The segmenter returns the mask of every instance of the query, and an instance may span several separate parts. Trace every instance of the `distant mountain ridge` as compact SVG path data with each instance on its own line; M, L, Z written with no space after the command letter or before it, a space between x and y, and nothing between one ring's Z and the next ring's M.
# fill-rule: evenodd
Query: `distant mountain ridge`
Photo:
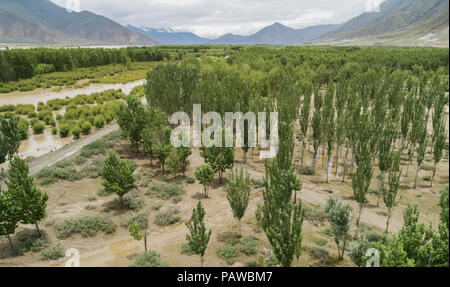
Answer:
M333 42L346 40L350 41L355 40L377 42L381 44L386 43L404 42L417 43L421 41L426 41L426 35L440 35L440 42L448 42L448 34L449 20L449 0L387 0L380 5L379 12L366 12L346 22L338 29L328 33L319 38L317 41L324 41Z
M205 44L211 39L203 38L191 32L180 32L163 29L140 28L129 25L126 27L132 31L133 31L138 33L149 37L163 44L174 45L198 45Z
M83 11L79 13L72 13L48 0L0 0L0 41L34 42L39 43L70 44L97 44L120 45L154 45L159 43L152 39L130 30L107 18L87 11Z
M237 35L229 33L207 43L208 44L235 45L292 45L308 43L318 38L323 35L339 28L339 24L320 25L299 29L294 29L286 26L277 22L262 29L254 34L247 36Z

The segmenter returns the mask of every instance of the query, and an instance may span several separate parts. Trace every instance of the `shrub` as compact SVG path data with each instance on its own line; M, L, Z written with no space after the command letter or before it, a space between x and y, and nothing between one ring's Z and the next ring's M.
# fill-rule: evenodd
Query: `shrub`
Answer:
M52 127L51 131L53 135L57 135L58 133L58 129L56 127Z
M319 238L317 239L316 240L316 244L320 246L326 246L328 244L328 240L327 240L323 238Z
M94 120L94 123L95 127L100 128L102 128L105 124L105 118L101 115L97 115Z
M421 168L421 170L429 171L433 171L435 170L434 166L426 165L422 165Z
M13 254L15 256L23 255L25 253L29 251L38 252L45 248L50 244L50 240L45 233L40 237L36 230L26 229L16 233L16 242Z
M56 260L64 256L64 252L63 249L60 244L56 244L48 247L41 252L43 260Z
M134 259L133 263L128 266L130 267L168 267L168 263L162 259L160 254L155 251L151 250L143 253L139 255Z
M121 220L121 225L125 227L131 226L129 225L133 223L136 222L138 223L140 227L148 226L148 217L146 212L142 212L136 213L133 212L131 215L124 217Z
M80 127L77 125L75 125L72 130L71 132L75 139L79 139L82 131Z
M313 256L320 260L321 263L323 264L327 264L331 263L331 259L327 250L321 248L312 247L310 250Z
M152 209L156 211L160 210L162 206L162 203L158 202L156 202L152 205Z
M146 195L155 195L159 198L166 200L175 197L179 196L184 193L184 191L182 187L176 184L172 183L164 184L166 183L160 183L158 184L154 184L149 187L146 192Z
M89 135L90 134L92 129L92 125L89 121L85 121L81 126L82 133L85 135Z
M249 258L246 262L246 266L249 267L258 267L258 263L256 259L254 258Z
M74 234L80 234L84 237L90 237L94 236L97 232L102 231L106 234L110 234L115 232L116 226L112 220L106 217L98 216L85 216L80 218L72 219L67 219L63 221L56 224L54 228L55 236L59 239L65 239L69 237Z
M36 134L42 134L44 132L45 128L45 126L39 122L38 122L34 124L33 123L32 130L33 128L33 133Z
M216 249L216 253L218 257L224 260L227 264L231 265L236 262L236 258L238 255L238 250L235 246L227 244L228 245L224 245L220 246Z
M50 178L52 182L55 182L57 179L71 181L75 181L79 180L83 178L83 173L79 172L73 162L69 160L62 160L48 167L42 169L36 174L36 178L41 179L47 178L47 182Z
M190 184L194 184L195 183L195 179L191 177L187 177L186 180L187 183Z
M190 247L189 243L185 243L182 247L181 254L193 255L195 254L192 250L191 245Z
M322 225L325 221L327 218L326 212L322 206L317 207L305 204L304 209L305 210L304 215L306 220L312 223L317 226Z
M298 173L302 175L314 175L314 171L313 167L309 166L304 166L306 167L299 167L298 169Z
M175 204L177 204L182 201L182 197L180 196L175 196L174 198L173 196L172 202Z
M141 198L139 196L136 192L132 191L124 195L123 199L123 203L122 205L119 198L115 198L110 202L107 204L107 208L113 210L119 210L125 207L126 208L133 211L137 211L141 209L142 208L144 204L144 200Z
M165 208L161 209L156 213L154 223L158 225L159 226L168 226L176 223L180 221L182 217L178 216L179 211L178 208L171 206L173 207Z
M65 138L69 136L70 132L70 126L66 124L62 124L59 128L59 131L60 137Z
M258 188L264 187L264 180L262 179L253 179L251 180L254 186Z
M257 254L258 251L257 244L254 238L249 236L244 238L242 238L239 251L247 255L253 255Z
M271 267L279 265L280 263L276 256L274 255L276 254L271 254L266 260L266 262L265 262L268 267Z

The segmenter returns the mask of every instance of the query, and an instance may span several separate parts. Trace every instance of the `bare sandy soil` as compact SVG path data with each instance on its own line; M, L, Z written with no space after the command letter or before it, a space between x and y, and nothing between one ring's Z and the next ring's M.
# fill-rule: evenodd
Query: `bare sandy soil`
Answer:
M48 204L48 216L41 225L54 243L60 243L65 249L76 248L80 251L80 266L128 266L135 256L144 251L143 243L133 240L126 229L120 225L121 218L129 211L105 211L105 205L114 199L114 195L103 197L97 196L97 192L101 187L101 179L84 179L77 182L60 182L43 188L50 196ZM180 254L188 231L184 223L189 220L193 209L201 199L206 211L206 225L213 233L207 252L205 266L228 266L225 262L216 255L215 249L224 243L223 239L238 232L238 222L233 218L231 209L225 195L224 184L219 184L218 178L214 181L209 192L210 198L203 198L203 188L199 183L189 184L180 176L174 179L172 175L162 175L160 167L153 161L154 166L150 166L150 161L142 154L135 154L127 143L121 143L117 150L122 157L132 159L139 165L136 174L141 178L151 177L150 184L162 181L174 181L183 184L186 191L178 205L182 222L166 227L159 227L153 223L155 212L151 206L158 200L166 206L175 205L170 201L162 201L145 195L146 187L139 187L138 193L145 201L144 209L149 215L151 222L148 239L149 249L158 251L170 266L200 266L199 256ZM439 220L439 192L449 182L448 169L448 160L444 160L439 164L434 187L430 188L428 182L421 179L432 172L420 171L419 186L416 190L412 189L414 172L411 167L408 176L402 180L400 205L395 208L389 232L396 232L402 227L402 212L408 203L419 203L422 222L429 222L436 226ZM344 260L338 262L335 241L325 233L328 223L316 224L305 220L303 227L303 245L305 249L298 262L294 262L294 266L353 266L347 255ZM324 204L329 196L340 196L353 205L356 214L356 203L350 199L353 193L349 179L344 183L334 175L334 169L329 183L325 184L325 171L319 158L316 176L300 176L304 185L298 195L306 205L318 207ZM53 229L54 223L61 219L91 214L106 214L113 219L117 226L117 231L109 236L100 232L92 238L82 238L79 234L64 240L55 239ZM262 202L262 193L260 189L253 187L250 203L242 223L242 235L256 237L260 254L253 256L239 255L236 266L243 265L248 258L255 258L260 264L264 262L269 245L264 233L258 230L255 214L257 204ZM381 232L385 230L386 218L383 214L386 210L384 204L376 207L377 195L369 195L369 203L363 213L362 220L366 229ZM38 253L27 252L24 256L0 259L0 266L64 266L64 259L54 262L42 261ZM242 166L254 179L260 179L264 174L264 164L255 156L250 155L247 164L242 164L242 151L236 150L236 166ZM194 177L194 169L203 164L204 160L200 157L198 149L194 151L190 158L191 164L186 176ZM0 253L6 253L9 247L6 238L0 238ZM328 253L326 262L320 259L312 249L320 249ZM312 151L306 150L305 164L312 162ZM48 160L44 163L32 163L32 169L45 166ZM371 189L378 189L379 180L373 179ZM320 246L316 243L319 238L327 241L326 246ZM20 230L32 229L32 226L21 226ZM297 145L296 156L300 153Z

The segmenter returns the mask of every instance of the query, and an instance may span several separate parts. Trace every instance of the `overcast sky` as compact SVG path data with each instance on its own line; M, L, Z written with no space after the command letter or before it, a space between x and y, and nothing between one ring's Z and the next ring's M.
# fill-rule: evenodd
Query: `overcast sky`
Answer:
M110 18L124 25L128 24L140 27L161 28L170 28L182 31L189 31L205 37L216 37L228 33L247 35L253 33L266 26L278 22L293 28L300 28L320 24L332 24L341 23L364 12L371 7L376 6L385 0L50 0L61 6L65 7L67 2L79 1L81 10L87 10Z

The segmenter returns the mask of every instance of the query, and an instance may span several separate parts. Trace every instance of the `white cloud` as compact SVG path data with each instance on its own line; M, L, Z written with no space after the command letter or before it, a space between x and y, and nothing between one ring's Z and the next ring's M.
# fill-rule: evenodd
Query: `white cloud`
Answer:
M268 25L278 22L294 28L300 28L312 25L336 23L341 23L366 11L367 2L372 0L86 0L85 0L79 0L81 10L87 10L110 18L124 25L130 24L141 27L162 28L172 28L178 30L194 32L202 36L215 37L226 33L245 34L251 34ZM66 0L50 0L65 8ZM378 3L384 0L374 0Z

